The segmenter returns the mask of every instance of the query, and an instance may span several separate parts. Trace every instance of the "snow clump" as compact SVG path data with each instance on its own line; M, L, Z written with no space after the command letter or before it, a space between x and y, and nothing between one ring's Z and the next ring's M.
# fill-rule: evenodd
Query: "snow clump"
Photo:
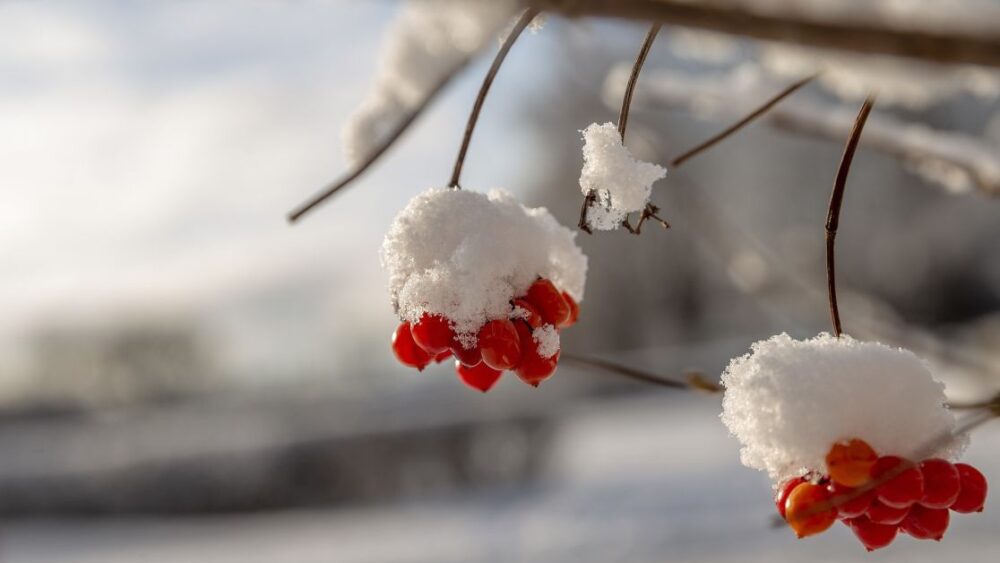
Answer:
M417 196L396 216L385 238L381 253L382 264L389 274L389 290L400 319L416 323L425 313L440 315L450 320L459 340L466 348L475 345L477 330L488 321L517 317L510 300L523 295L539 277L547 278L577 301L582 301L588 260L575 242L576 233L558 223L546 208L526 208L505 190L493 190L488 193L443 188L429 190ZM552 339L535 337L544 345Z
M944 385L935 379L924 362L911 352L877 343L857 341L845 335L839 338L823 333L813 339L798 341L784 333L754 344L750 354L732 360L722 376L725 392L721 418L732 434L742 443L741 460L748 467L766 471L775 484L806 471L825 473L825 456L834 443L854 438L865 440L880 455L889 455L957 458L964 449L968 439L939 440L955 430L955 416L946 407Z
M582 193L586 195L594 193L597 199L588 211L588 222L591 227L601 230L613 230L618 228L629 213L643 210L649 201L653 183L666 175L667 170L659 165L637 160L624 145L615 125L609 122L602 125L594 123L582 131L584 142L583 153L584 163L579 181Z

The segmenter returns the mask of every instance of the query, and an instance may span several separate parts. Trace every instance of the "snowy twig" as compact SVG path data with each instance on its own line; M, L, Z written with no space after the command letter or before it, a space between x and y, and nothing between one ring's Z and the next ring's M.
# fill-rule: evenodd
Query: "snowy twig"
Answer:
M863 130L874 103L874 97L870 96L864 102L858 114L845 147L835 180L831 196L825 228L826 250L826 262L828 293L830 312L835 336L840 337L842 333L841 321L837 304L835 265L835 240L839 223L840 212L850 168Z
M673 379L653 374L614 362L596 358L563 353L559 356L561 361L567 361L589 368L601 370L638 381L676 389L695 390L714 394L723 392L722 386L708 380L701 372L690 372L684 380Z
M822 19L794 10L770 11L756 10L742 2L692 2L688 0L528 0L528 4L546 11L558 12L570 16L603 16L642 20L703 29L753 38L856 52L894 55L942 63L966 63L1000 67L1000 34L993 29L981 30L949 30L945 32L918 27L897 25L893 22L853 13L839 19Z
M470 142L486 97L497 74L511 48L521 34L531 23L539 13L538 9L529 8L523 12L502 43L486 75L478 93L468 120L450 181L449 187L460 188L460 177Z

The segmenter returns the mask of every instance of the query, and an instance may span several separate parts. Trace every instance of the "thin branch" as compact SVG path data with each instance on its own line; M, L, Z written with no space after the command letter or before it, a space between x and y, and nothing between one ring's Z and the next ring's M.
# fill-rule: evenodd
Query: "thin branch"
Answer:
M657 23L652 25L648 31L633 65L631 73L623 96L621 109L619 114L618 125L618 131L624 145L625 135L629 114L635 88L637 84L639 76L653 44L662 26L663 25Z
M479 116L490 88L504 61L511 48L524 30L539 13L538 9L528 8L521 15L502 43L486 75L478 93L468 120L449 184L449 187L460 188L460 177L464 163Z
M860 15L857 10L838 20L818 20L805 12L785 10L766 13L735 2L692 2L688 0L529 0L528 4L537 8L570 16L605 16L641 20L708 30L753 38L870 54L894 55L942 63L965 63L1000 67L1000 32L995 27L963 31L941 31L915 28L884 21L872 8Z
M286 218L290 223L294 223L342 189L349 185L361 176L389 149L416 120L458 72L467 65L468 59L461 64L457 65L454 72L447 74L438 81L417 107L413 109L379 145L367 156L365 160L348 173L324 187L315 195L289 213Z
M691 372L685 380L672 379L650 373L614 362L602 359L563 353L559 356L561 361L568 361L584 367L607 372L638 381L675 389L694 390L710 393L721 393L724 389L719 385L710 381L702 374L697 372Z
M671 160L671 166L676 167L725 139L767 112L785 98L798 90L816 78L819 74L812 74L790 85L745 116L719 133Z
M836 177L829 205L827 219L825 227L827 276L830 313L835 335L840 338L842 332L842 328L837 301L835 266L835 240L839 223L839 217L849 172L863 129L874 103L874 97L870 96L863 103L847 141Z

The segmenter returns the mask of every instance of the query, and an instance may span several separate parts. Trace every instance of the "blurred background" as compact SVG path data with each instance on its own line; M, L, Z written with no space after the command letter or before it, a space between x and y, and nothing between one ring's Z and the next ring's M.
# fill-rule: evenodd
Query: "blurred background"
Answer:
M395 321L377 258L381 239L395 213L416 193L446 183L469 109L490 55L470 65L372 172L294 228L285 223L285 212L344 170L339 129L363 98L376 68L379 40L398 7L396 2L227 0L144 3L4 0L0 13L0 562L209 562L738 561L991 560L997 551L998 511L955 517L945 542L929 544L902 538L886 551L866 556L844 527L802 542L772 524L771 488L765 476L739 465L737 444L719 423L717 397L648 387L566 364L537 391L508 376L485 397L460 385L447 363L419 373L397 366L387 346ZM847 333L914 349L933 364L955 400L982 400L1000 391L1000 203L989 194L1000 190L1000 73L984 67L944 66L767 44L667 26L654 46L636 96L627 144L642 159L665 163L803 75L825 67L825 75L748 129L671 172L653 191L671 230L650 225L639 238L619 232L577 238L591 262L580 324L563 334L563 351L590 354L670 376L695 368L714 378L753 342L783 331L801 339L828 329L823 259L823 220L846 129L864 93L875 87L881 97L853 169L837 241L841 308ZM463 185L475 189L503 187L575 226L580 204L581 128L616 118L624 77L647 28L642 24L553 17L515 46L491 93L467 161ZM883 18L1000 30L1000 2L965 0L955 3L885 1ZM967 458L993 479L1000 477L1000 424L977 429Z

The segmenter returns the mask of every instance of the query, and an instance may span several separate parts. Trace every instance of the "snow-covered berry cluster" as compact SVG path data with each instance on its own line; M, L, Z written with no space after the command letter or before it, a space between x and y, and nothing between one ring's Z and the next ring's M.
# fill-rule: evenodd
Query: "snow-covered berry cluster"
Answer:
M941 539L948 524L948 510L971 512L982 509L986 494L986 479L968 464L953 464L966 446L967 436L955 432L955 417L946 405L943 385L935 379L924 362L907 350L825 334L800 342L784 334L754 344L750 354L733 360L723 375L724 392L722 420L742 444L741 459L745 465L767 471L778 489L777 509L801 538L822 532L840 517L869 550L889 545L899 529L916 538Z
M382 258L390 277L390 291L401 323L394 334L392 348L397 358L405 365L419 369L454 356L459 377L471 387L486 392L506 370L514 371L523 381L536 386L555 372L560 352L559 331L577 322L588 261L574 241L575 233L562 226L543 208L526 208L505 191L478 192L452 189L433 189L415 197L396 217L383 245Z
M790 479L780 486L775 501L779 513L800 538L824 532L839 519L851 529L868 551L889 546L900 530L916 539L942 540L950 520L949 510L959 513L981 512L985 504L988 488L986 478L971 465L962 463L954 464L942 458L929 458L918 463L895 455L878 455L867 442L857 438L832 445L826 457L826 474L812 473Z

